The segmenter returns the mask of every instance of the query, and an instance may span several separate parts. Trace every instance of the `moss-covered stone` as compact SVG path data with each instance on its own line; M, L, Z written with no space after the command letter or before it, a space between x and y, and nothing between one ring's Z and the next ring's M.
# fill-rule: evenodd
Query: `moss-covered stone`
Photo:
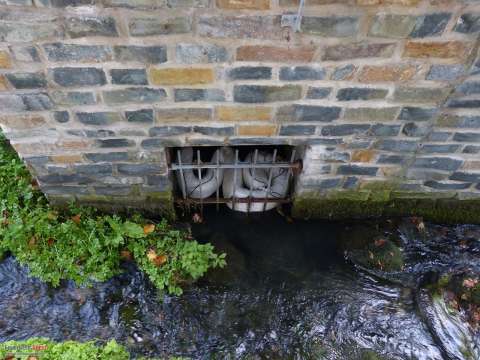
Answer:
M437 195L433 193L423 193L400 191L391 191L383 189L379 190L345 191L339 190L330 192L326 194L318 193L304 193L294 199L292 210L292 216L296 218L337 219L357 219L383 217L410 216L418 216L430 221L441 223L480 223L480 199L471 199L461 200L457 199L450 193Z

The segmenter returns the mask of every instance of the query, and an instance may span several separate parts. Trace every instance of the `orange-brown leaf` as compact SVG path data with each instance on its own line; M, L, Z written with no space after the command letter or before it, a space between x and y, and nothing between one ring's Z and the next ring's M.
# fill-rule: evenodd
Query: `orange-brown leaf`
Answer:
M81 220L81 215L79 214L76 215L71 217L71 219L74 223L79 224L80 224Z
M122 250L120 254L121 258L128 260L131 260L132 259L132 255L130 251L126 250Z
M56 239L50 238L47 240L48 245L51 246L54 244L55 240Z
M159 257L158 255L154 261L154 263L156 266L160 266L167 262L168 259L166 255L160 255Z
M145 235L147 235L155 231L155 225L153 224L148 224L144 226L143 230Z
M375 243L374 243L376 247L378 247L383 246L386 242L386 240L382 238L380 239L375 240Z

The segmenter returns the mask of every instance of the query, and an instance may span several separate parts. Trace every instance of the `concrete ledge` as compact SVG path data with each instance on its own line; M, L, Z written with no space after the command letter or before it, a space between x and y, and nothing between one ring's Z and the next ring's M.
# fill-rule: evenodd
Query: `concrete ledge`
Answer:
M304 193L298 196L294 200L292 211L292 216L296 218L309 219L355 219L402 216L418 216L430 221L441 223L469 223L480 224L480 197L460 198L456 194L446 193L422 193L381 190L373 191L334 191L327 193Z

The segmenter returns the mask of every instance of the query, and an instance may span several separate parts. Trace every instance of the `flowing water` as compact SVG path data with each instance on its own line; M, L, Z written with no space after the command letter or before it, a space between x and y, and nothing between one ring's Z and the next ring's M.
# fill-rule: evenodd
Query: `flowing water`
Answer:
M159 296L142 274L129 264L125 264L125 273L91 288L79 288L68 282L55 289L27 276L28 272L9 257L0 264L0 341L42 336L59 341L68 339L81 340L114 338L127 345L132 354L161 357L172 355L203 359L367 359L365 349L370 349L388 359L479 359L479 336L465 320L448 310L443 302L430 296L424 285L432 278L447 271L469 271L480 275L480 226L465 225L449 226L425 224L425 231L419 232L411 220L345 223L306 221L289 222L275 212L259 215L246 216L225 210L218 213L208 211L203 224L192 224L193 235L201 242L209 241L228 253L229 268L213 272L205 279L187 289L181 297ZM368 240L377 234L384 234L398 238L407 260L403 273L392 276L362 270L346 259L341 244Z

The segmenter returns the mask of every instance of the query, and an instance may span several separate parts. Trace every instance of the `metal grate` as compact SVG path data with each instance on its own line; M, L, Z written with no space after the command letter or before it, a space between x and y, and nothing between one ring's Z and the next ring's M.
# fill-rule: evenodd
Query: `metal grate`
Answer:
M268 149L262 148L244 149L247 147L237 148L233 149L234 153L234 161L224 161L219 154L221 148L204 147L195 151L196 159L189 162L182 158L182 153L181 149L172 149L170 157L175 160L170 163L169 170L173 172L178 180L180 193L174 200L178 203L186 206L195 205L200 206L200 210L203 211L203 205L208 204L216 204L218 210L220 204L224 203L231 204L235 210L235 204L247 204L246 212L250 212L252 204L263 203L263 212L269 203L286 203L291 202L289 190L284 197L272 197L268 195L271 194L274 169L286 169L288 189L290 189L292 181L295 176L301 169L301 161L296 159L296 150L293 148L289 149L287 157L280 157L278 148ZM200 185L202 184L203 171L213 169L216 182L218 185L221 170L233 170L233 196L227 198L221 194L222 188L221 183L216 189L213 195L205 197L201 194L202 186L199 187L200 195L198 198L194 198L188 193L185 173L188 171L193 172L198 178ZM255 198L252 194L254 190L250 186L248 196L240 198L235 196L237 189L243 184L237 184L238 172L242 172L245 169L249 169L254 180L256 180L256 172L260 169L267 172L267 178L265 196ZM246 150L251 154L252 161L240 161L240 152L245 153ZM202 154L207 152L212 153L214 150L214 155L209 162L201 162ZM259 161L259 154L260 150L263 154L267 153L271 155L271 160L267 161ZM284 158L290 158L286 162Z

